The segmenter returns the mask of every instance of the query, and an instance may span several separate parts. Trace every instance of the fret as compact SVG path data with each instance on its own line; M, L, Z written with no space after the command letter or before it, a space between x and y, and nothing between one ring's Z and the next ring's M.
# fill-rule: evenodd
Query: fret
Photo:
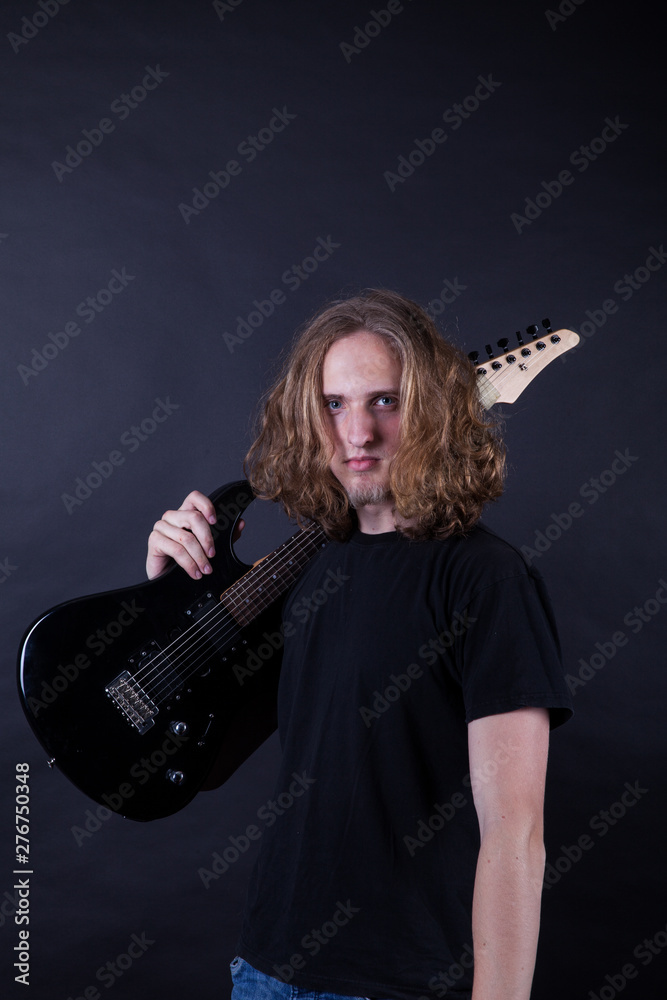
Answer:
M301 573L316 551L326 545L326 535L320 526L314 524L301 530L283 543L273 552L245 574L222 594L220 600L238 623L242 625L248 624L288 589Z

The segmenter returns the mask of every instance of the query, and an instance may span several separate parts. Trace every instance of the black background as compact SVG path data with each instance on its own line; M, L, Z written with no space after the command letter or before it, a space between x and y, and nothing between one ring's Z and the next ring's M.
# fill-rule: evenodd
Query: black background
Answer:
M341 50L385 3L243 0L230 4L71 1L59 8L5 0L0 13L4 116L0 243L3 311L2 396L3 719L0 940L3 994L22 996L11 965L18 932L12 917L14 764L26 760L31 768L31 997L73 999L99 983L96 971L126 951L133 932L154 942L110 987L114 997L227 997L245 884L257 844L206 890L196 872L245 829L271 794L278 750L275 736L220 791L202 794L182 814L147 824L94 816L95 806L46 763L15 696L15 655L24 629L41 611L66 599L140 581L147 537L155 519L195 487L207 492L240 476L256 402L293 331L328 298L366 286L391 287L433 308L443 332L469 351L549 315L554 325L584 332L580 348L550 366L505 414L511 471L506 495L485 520L518 547L552 539L534 559L547 579L560 624L567 670L572 676L620 630L628 639L575 693L576 718L553 735L546 832L553 881L546 890L534 998L658 998L667 975L664 875L664 735L658 718L664 687L665 609L654 597L667 573L662 514L665 482L662 333L665 269L639 271L633 289L625 283L665 238L661 130L662 62L658 24L646 4L561 3L550 18L541 3L409 2L357 52ZM286 526L258 512L249 522L242 555L253 559L275 545ZM234 157L242 171L187 223L180 208ZM385 175L440 126L448 137L392 191ZM287 299L232 351L224 338L278 287ZM64 498L116 449L125 461L69 513ZM236 151L241 142L268 125L277 108L295 116L251 162ZM133 278L89 323L75 310L123 269ZM495 80L493 93L454 130L442 114L475 92L479 77ZM574 180L529 223L511 220L566 168ZM338 245L294 291L281 276L311 254L320 237ZM126 431L150 417L158 398L178 407L133 449L120 441ZM616 117L625 127L583 170L569 161ZM115 128L66 172L54 166L106 117ZM141 83L150 66L166 75L123 119L109 108ZM594 818L620 800L627 782L646 790L604 833ZM617 450L633 459L600 490L590 482L611 468ZM78 319L80 334L38 359L50 339ZM585 833L594 845L568 867L566 852ZM575 502L584 513L559 532L554 519ZM451 303L438 302L446 279L464 289ZM623 619L650 601L640 629ZM633 950L656 935L655 954Z

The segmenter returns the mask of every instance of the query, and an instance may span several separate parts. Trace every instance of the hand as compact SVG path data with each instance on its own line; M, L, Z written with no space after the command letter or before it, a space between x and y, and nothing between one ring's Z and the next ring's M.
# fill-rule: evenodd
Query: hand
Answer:
M196 490L189 493L178 510L167 510L154 526L148 540L148 551L146 565L146 572L149 579L154 579L159 576L175 561L195 580L212 571L208 560L216 554L211 526L216 523L215 508L207 496ZM241 520L237 524L232 541L239 539L245 521Z

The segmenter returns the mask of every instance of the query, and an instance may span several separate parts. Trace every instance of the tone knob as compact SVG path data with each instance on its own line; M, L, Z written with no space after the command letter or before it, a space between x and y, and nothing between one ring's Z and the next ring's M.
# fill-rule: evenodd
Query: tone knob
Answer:
M187 724L182 721L172 721L170 724L170 729L174 734L179 735L183 735L187 733L188 729Z
M167 769L166 776L170 781L176 785L180 785L184 782L185 778L185 773L179 770Z

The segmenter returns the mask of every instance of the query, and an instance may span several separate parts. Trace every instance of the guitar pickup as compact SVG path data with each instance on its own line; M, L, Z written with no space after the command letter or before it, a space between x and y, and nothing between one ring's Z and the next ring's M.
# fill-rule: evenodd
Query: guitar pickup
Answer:
M154 725L154 716L158 714L158 708L127 670L120 674L104 689L110 698L114 701L126 718L142 735Z

